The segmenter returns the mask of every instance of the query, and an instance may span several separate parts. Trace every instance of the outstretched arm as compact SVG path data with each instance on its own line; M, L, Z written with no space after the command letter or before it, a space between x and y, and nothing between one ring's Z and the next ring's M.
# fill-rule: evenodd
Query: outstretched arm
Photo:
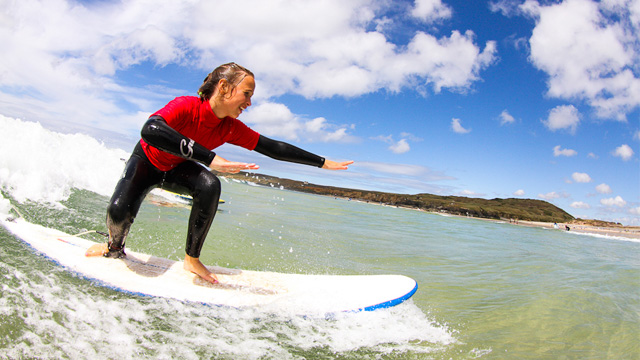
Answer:
M333 170L346 170L353 161L337 162L329 160L299 148L293 145L280 141L274 140L262 135L260 135L258 142L254 150L262 154L277 160L292 162L302 164Z

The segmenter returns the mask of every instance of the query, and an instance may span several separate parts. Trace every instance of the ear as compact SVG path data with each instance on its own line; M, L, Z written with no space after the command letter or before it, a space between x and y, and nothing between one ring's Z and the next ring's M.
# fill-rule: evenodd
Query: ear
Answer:
M217 85L217 87L221 95L224 95L228 93L230 89L230 85L228 81L225 79L220 79Z

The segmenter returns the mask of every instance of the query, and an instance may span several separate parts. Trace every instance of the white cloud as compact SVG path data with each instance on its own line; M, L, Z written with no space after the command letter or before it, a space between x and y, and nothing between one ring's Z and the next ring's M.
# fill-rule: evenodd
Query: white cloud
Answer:
M603 183L597 186L596 187L596 191L601 194L608 194L612 193L612 190L609 185Z
M384 136L380 135L371 139L378 140L391 145L387 148L396 154L401 154L410 151L410 146L408 140L417 141L422 141L422 139L415 136L409 133L401 133L402 138L398 141L394 140L392 135Z
M411 12L411 15L424 21L428 23L441 19L446 19L451 17L452 13L451 9L447 6L443 4L441 0L415 0L415 5Z
M514 196L523 196L525 195L525 191L521 189L518 190L513 193Z
M585 100L595 109L599 117L625 120L628 113L640 105L640 80L637 70L637 65L640 60L640 48L636 45L640 39L640 9L637 0L604 1L598 2L587 0L568 0L546 6L540 5L538 1L529 0L521 5L520 10L536 19L536 25L530 38L531 60L535 66L548 74L548 94L556 98Z
M230 28L228 21L212 21L211 14L237 14L238 3L234 1L162 0L150 6L148 0L85 3L71 0L34 1L0 1L0 14L12 14L0 20L0 41L7 56L0 57L0 101L7 105L3 111L6 115L35 119L54 119L83 124L89 121L101 126L120 129L140 127L128 123L132 114L157 110L171 98L197 89L172 89L158 79L148 79L141 72L135 81L145 85L125 86L120 74L139 64L155 66L175 65L189 69L198 80L219 64L232 60L248 67L257 75L257 101L284 94L297 94L308 98L351 97L383 90L394 92L407 88L438 92L444 89L465 92L480 78L480 72L496 60L496 43L491 41L481 46L476 44L474 32L453 30L449 35L436 36L416 30L405 45L392 43L379 25L395 15L390 23L406 21L406 13L389 15L388 10L395 4L370 0L306 2L294 2L251 0L243 2L241 31ZM416 2L414 15L426 19L447 18L447 6L434 0ZM331 132L339 138L339 132Z
M573 208L580 209L589 209L592 207L588 204L580 201L577 201L572 203L571 204L570 206Z
M640 216L640 207L637 207L629 209L629 213L634 214L632 215Z
M498 0L496 1L489 2L489 7L490 11L495 12L500 12L505 16L509 17L517 13L518 13L518 3L513 1L507 0Z
M500 117L501 125L511 124L515 122L515 120L513 116L505 109L506 110L503 110L499 117Z
M460 134L465 134L470 132L471 130L472 129L467 129L462 126L461 124L461 120L456 118L452 118L451 127L454 132Z
M591 177L587 174L585 173L581 173L575 172L572 174L572 178L575 182L582 183L588 183L592 181Z
M622 207L626 206L627 202L620 196L617 196L614 198L601 199L600 202L603 205L609 207L614 207L614 206L622 208Z
M547 119L542 121L545 126L549 129L553 131L559 130L566 129L572 134L574 134L580 121L580 115L577 109L572 105L562 105L554 108L550 110L549 115Z
M352 142L356 140L352 135L348 134L348 127L344 125L339 126L330 124L325 118L320 117L312 119L305 119L293 114L286 105L277 103L266 102L251 107L242 115L241 119L257 131L267 136L281 138L286 140L297 141L303 139L310 142Z
M410 149L410 147L406 139L402 139L396 143L392 144L389 148L392 152L396 154L400 154L408 152Z
M549 192L550 193L542 194L538 194L538 197L548 201L560 198L567 198L570 196L569 195L565 193Z
M458 194L459 196L470 197L481 197L485 196L485 194L479 193L473 192L475 191L465 189L465 190L460 191Z
M614 156L619 157L624 161L626 161L630 160L633 156L634 152L632 148L628 145L627 144L623 144L615 149L613 153Z
M569 149L561 149L561 147L562 146L558 145L553 148L554 156L556 157L560 156L564 156L569 157L577 155L577 153L575 150Z

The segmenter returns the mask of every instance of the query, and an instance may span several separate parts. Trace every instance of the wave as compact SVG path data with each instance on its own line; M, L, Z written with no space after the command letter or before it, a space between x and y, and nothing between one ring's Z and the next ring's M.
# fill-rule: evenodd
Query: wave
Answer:
M23 202L28 200L58 204L68 198L73 188L87 190L109 197L123 169L124 161L130 155L122 149L111 149L89 136L82 134L64 134L45 129L41 124L8 117L0 115L0 188L11 195L16 201Z

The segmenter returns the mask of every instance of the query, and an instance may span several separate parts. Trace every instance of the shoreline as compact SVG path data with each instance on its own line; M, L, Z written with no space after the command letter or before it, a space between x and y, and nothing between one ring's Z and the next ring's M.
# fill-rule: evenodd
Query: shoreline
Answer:
M583 224L563 223L557 223L557 228L555 223L533 221L523 220L511 221L504 219L499 220L479 217L457 215L444 212L425 211L425 210L408 207L381 204L339 197L334 197L350 201L359 202L379 206L383 206L397 208L402 208L410 210L414 210L444 216L468 218L483 220L497 223L528 227L534 227L555 230L565 231L567 225L570 229L569 232L605 237L610 237L625 238L635 240L640 240L640 227L636 226L625 226L613 227L595 226Z
M605 227L580 224L562 223L557 223L557 229L563 231L575 232L575 233L596 235L606 237L618 237L640 240L640 227L628 227L624 226L618 227ZM519 220L518 222L510 224L514 225L530 227L536 227L548 229L556 229L555 224L553 223L540 222ZM565 230L567 225L571 230Z

